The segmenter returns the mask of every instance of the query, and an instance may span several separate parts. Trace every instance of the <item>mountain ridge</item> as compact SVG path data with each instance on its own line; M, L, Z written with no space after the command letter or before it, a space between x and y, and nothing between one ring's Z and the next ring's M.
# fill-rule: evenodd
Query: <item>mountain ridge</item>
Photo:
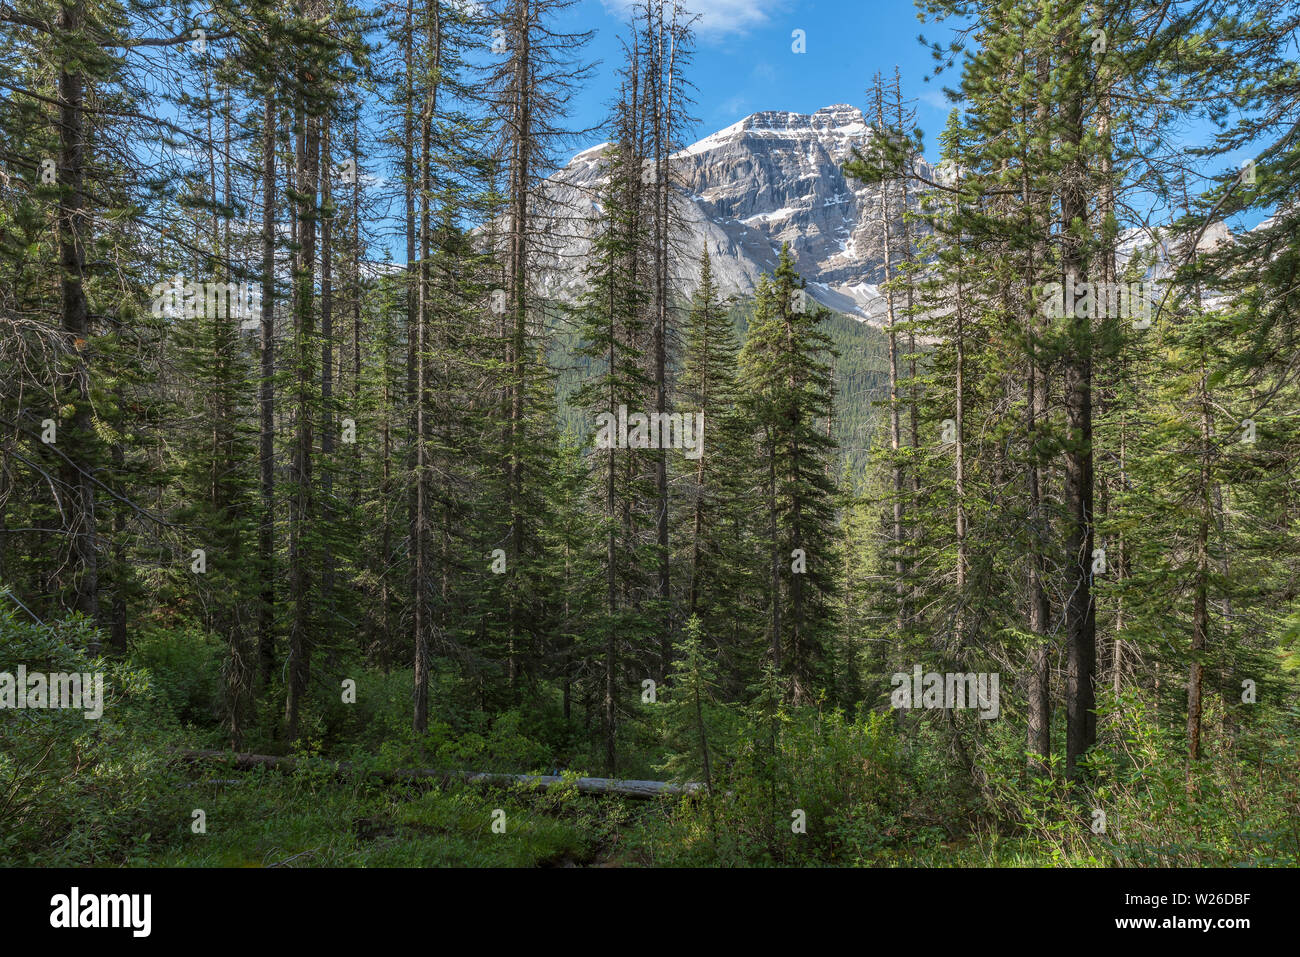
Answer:
M878 208L880 188L845 178L842 165L871 140L871 128L861 110L848 104L834 104L808 114L785 111L759 111L690 144L671 156L675 211L682 225L672 282L687 295L698 286L700 249L708 247L716 283L722 295L751 295L761 274L774 270L781 245L788 242L811 298L834 310L875 325L882 323L883 305L878 288L883 276ZM608 143L581 150L547 181L541 208L541 232L551 240L534 265L540 292L549 297L574 299L585 285L580 269L572 268L587 256L598 213L597 188L603 178L601 156ZM934 169L920 156L915 161L917 172L929 178Z

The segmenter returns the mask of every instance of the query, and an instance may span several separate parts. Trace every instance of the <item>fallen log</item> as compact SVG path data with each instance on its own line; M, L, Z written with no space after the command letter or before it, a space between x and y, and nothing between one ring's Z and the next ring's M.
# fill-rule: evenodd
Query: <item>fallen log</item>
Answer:
M534 775L429 769L400 769L385 771L374 769L360 772L389 784L407 783L421 780L458 781L479 784L523 784L544 789L565 784L564 778L556 775ZM698 782L676 783L645 780L623 780L607 778L581 777L574 782L579 793L645 799L664 797L679 797L699 790L704 786ZM206 761L219 762L243 770L267 767L291 772L304 762L298 758L209 750L173 749L169 751L183 760L193 762ZM340 774L359 772L356 766L343 762L320 762Z

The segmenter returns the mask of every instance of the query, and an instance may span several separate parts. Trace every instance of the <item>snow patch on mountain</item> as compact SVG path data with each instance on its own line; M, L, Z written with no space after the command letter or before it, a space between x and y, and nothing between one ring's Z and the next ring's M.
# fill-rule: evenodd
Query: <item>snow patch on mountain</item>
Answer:
M678 151L669 161L675 186L674 203L684 228L676 240L674 285L690 294L698 286L700 250L708 247L715 280L723 295L751 295L761 274L774 270L782 243L789 243L799 272L807 281L810 296L828 307L880 325L885 307L878 288L883 278L881 230L878 221L879 188L844 177L843 164L870 141L871 129L861 111L851 105L837 104L806 114L784 111L759 111ZM542 294L574 299L585 286L582 270L594 230L593 199L603 177L601 157L607 143L578 152L566 166L549 179L540 211L540 233L548 240L533 266ZM915 170L925 177L934 176L930 165L918 157Z

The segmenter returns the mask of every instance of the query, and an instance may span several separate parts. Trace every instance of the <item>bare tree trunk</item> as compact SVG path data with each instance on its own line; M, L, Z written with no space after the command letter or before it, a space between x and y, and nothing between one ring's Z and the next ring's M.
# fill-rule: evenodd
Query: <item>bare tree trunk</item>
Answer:
M427 600L431 570L429 566L430 510L428 423L427 415L429 395L428 373L431 233L430 228L430 182L432 105L427 95L420 119L419 200L419 265L418 269L415 344L415 480L416 511L411 543L414 585L414 729L419 732L427 729L431 615Z
M1188 757L1187 779L1189 790L1192 785L1192 762L1198 761L1201 755L1203 656L1206 647L1209 624L1208 611L1208 584L1209 568L1208 541L1210 513L1209 460L1211 436L1206 367L1203 351L1198 396L1200 408L1200 436L1201 440L1197 529L1195 548L1195 573L1193 589L1192 637L1189 658L1187 723Z
M1091 581L1094 482L1092 447L1092 332L1090 316L1080 316L1076 313L1065 317L1071 341L1065 360L1063 374L1068 435L1065 445L1065 499L1069 529L1066 544L1066 614L1068 631L1066 768L1069 778L1079 777L1079 761L1096 740L1095 689L1096 656L1095 613ZM1086 165L1078 155L1083 139L1083 93L1072 88L1062 108L1064 147L1073 158L1065 164L1060 187L1062 272L1067 285L1081 281L1085 275L1085 254L1076 230L1088 221ZM1062 45L1062 70L1068 75L1077 56L1068 41Z
M1212 484L1210 464L1213 453L1212 402L1210 394L1206 343L1203 332L1200 342L1200 372L1197 394L1200 439L1197 532L1195 548L1195 572L1193 590L1193 626L1189 660L1187 722L1188 756L1186 782L1189 793L1194 792L1193 763L1201 758L1204 665L1202 659L1208 642L1209 622L1209 603L1208 599L1210 564L1208 542L1213 513L1213 499L1219 496L1219 488ZM1193 284L1194 303L1198 319L1203 306L1200 281ZM1193 245L1190 258L1195 266L1198 253ZM1188 206L1185 181L1183 187L1184 209Z
M654 80L649 90L652 114L653 156L656 172L654 195L655 205L654 228L655 311L653 339L654 359L655 409L661 414L667 412L667 353L669 228L668 129L671 113L671 81L665 98L664 88L664 39L663 6L646 5L647 31L651 56L649 74ZM659 599L663 606L660 642L660 681L665 679L671 666L672 622L670 598L669 510L667 450L660 448L655 457L656 510L656 540L658 548L657 586Z
M322 217L320 227L321 292L320 296L321 332L321 478L322 556L321 600L325 608L325 632L332 630L335 618L333 593L335 573L331 536L333 524L333 488L332 457L334 450L333 296L332 283L332 187L333 167L331 155L329 122L327 116L323 121L321 156L322 209L327 211Z
M612 442L608 450L605 480L605 513L607 525L606 548L606 628L603 704L603 729L606 753L606 765L609 775L616 773L616 686L617 664L617 551L616 452ZM617 339L615 329L619 309L618 292L614 281L609 281L607 307L610 320L610 330L607 362L611 371L616 368ZM618 397L611 377L609 391L609 409L616 408Z
M1028 471L1031 550L1029 566L1029 630L1033 637L1027 657L1028 682L1027 697L1027 767L1033 773L1046 773L1051 753L1051 680L1048 638L1050 607L1045 582L1046 573L1044 552L1048 539L1047 519L1043 506L1045 473L1041 459L1039 427L1046 425L1048 384L1046 368L1040 368L1038 356L1038 324L1031 304L1026 320L1026 340L1028 348L1026 431L1031 444ZM1022 204L1030 220L1029 229L1035 231L1049 229L1047 203L1032 201L1028 176L1029 156L1024 159L1025 173L1022 177ZM1027 290L1036 285L1038 266L1031 248L1025 279ZM1035 123L1041 130L1047 121L1047 103L1041 97L1035 111ZM1048 59L1040 55L1037 64L1037 78L1040 85L1047 83Z
M603 720L607 770L612 776L616 771L616 694L617 648L617 535L615 522L610 521L606 544L607 626L604 669ZM606 514L612 518L615 507L615 455L613 447L609 451L609 462L606 480Z
M1124 646L1123 635L1126 625L1126 611L1124 602L1122 584L1129 576L1129 568L1126 541L1121 530L1116 543L1117 558L1115 564L1116 581L1121 585L1116 605L1115 632L1113 642L1111 666L1112 692L1117 698L1120 694L1124 665ZM1122 489L1127 487L1127 418L1125 412L1121 410L1119 428L1119 466L1118 485Z
M889 373L891 472L893 496L892 509L892 547L894 562L896 609L896 627L901 635L906 623L906 605L903 516L903 473L899 457L901 446L901 411L899 397L899 362L895 302L892 286L893 275L892 248L892 212L890 200L890 185L888 180L880 182L878 221L882 237L882 263L886 305ZM881 76L876 74L873 85L877 129L884 130L886 122L884 108L885 93Z
M259 562L262 578L258 621L259 635L258 652L261 685L265 688L274 670L275 579L274 540L274 328L275 302L275 186L277 121L274 89L269 86L264 96L262 140L263 152L262 187L262 313L260 327L260 366L259 399L260 407L259 472L261 503L259 526Z
M285 715L287 736L292 740L298 737L301 707L309 684L312 643L310 593L310 548L308 542L314 508L312 492L313 432L311 416L312 348L315 335L314 284L317 249L316 234L320 120L314 109L304 105L300 110L297 190L299 194L298 266L296 275L297 401L293 472L295 484L290 516L290 589L294 610L289 639L288 680Z
M909 425L911 448L919 447L917 371L915 356L916 350L914 333L909 329L907 336L909 387ZM908 167L899 181L902 218L902 262L910 266L913 262L915 253L910 213L909 177L913 162L909 153ZM915 114L904 109L900 70L896 65L893 87L895 115L899 132L915 127ZM910 623L917 585L903 589L904 601L898 613L904 626ZM915 302L915 283L909 274L904 287L904 303L905 315L911 318ZM904 533L899 543L904 574L908 571L908 560L912 551L909 541L911 536L901 524L902 517L900 513L900 530ZM913 502L919 497L919 480L914 468L910 480ZM897 355L898 343L896 335L893 342L895 353L893 378L897 380ZM903 484L901 470L896 489L901 489ZM900 424L900 448L902 441Z
M362 250L360 241L361 195L361 177L358 172L353 178L352 227L351 243L353 260L352 345L353 374L352 379L353 394L352 398L354 410L360 397L361 389L361 337L363 288L360 265L362 257ZM349 158L355 161L360 150L359 129L358 120L354 117L352 135L353 156Z
M418 637L422 632L423 624L422 608L423 588L416 552L421 530L418 491L418 463L415 436L419 434L416 409L419 400L417 370L420 353L418 334L419 281L416 250L416 180L415 138L414 24L412 1L407 0L405 15L405 31L403 35L405 74L403 133L403 168L406 256L405 284L406 300L406 399L411 431L407 462L410 479L407 486L408 518L407 527L410 559L409 586L416 662L423 656ZM412 692L414 712L420 712L419 678L423 673L417 663L415 685Z
M119 507L114 512L113 527L115 582L110 613L110 648L118 655L125 656L128 651L126 586L127 575L125 569L127 547L125 541L126 523L126 509ZM125 467L125 455L122 443L116 441L112 447L112 460L115 471L121 474ZM0 581L4 580L3 566L0 561ZM0 501L3 501L3 494L0 490Z
M959 234L957 241L959 252L956 295L954 302L956 325L954 343L956 354L955 387L955 476L954 480L955 508L955 529L957 549L956 562L956 585L958 605L955 628L955 641L959 654L967 638L966 592L969 564L967 533L964 426L965 422L965 320L964 299L965 295L963 266L960 251L963 239Z
M56 177L59 188L58 235L61 269L62 325L71 366L76 408L73 418L73 441L61 467L61 483L68 498L66 513L74 563L73 608L97 624L99 616L99 580L94 487L91 478L91 454L95 436L90 407L89 363L82 351L90 334L89 309L84 289L86 232L89 224L84 186L87 139L84 114L85 76L76 66L64 62L59 73L59 158ZM60 33L66 36L78 35L85 26L85 0L75 0L62 8L59 21ZM99 639L92 636L88 650L98 655Z
M774 670L779 677L782 665L781 603L780 590L780 573L782 565L782 556L778 540L776 488L775 455L774 441L770 429L765 429L764 441L768 452L768 494L769 532L772 547L770 596L771 608L771 650Z
M525 404L527 367L526 340L528 311L527 272L529 257L529 198L533 161L532 99L534 82L532 75L531 51L533 11L530 0L519 0L514 32L515 82L516 103L514 119L517 127L512 145L508 304L513 323L511 357L513 371L508 452L508 507L510 519L510 567L518 571L522 560L525 523L523 493L523 446L526 440ZM509 679L512 690L517 691L521 668L520 647L524 638L516 589L509 592Z
M1033 636L1028 655L1028 726L1027 735L1028 765L1031 770L1041 772L1046 770L1051 751L1050 738L1051 709L1049 648L1047 639L1050 611L1046 588L1043 550L1047 535L1043 505L1044 474L1037 449L1033 448L1029 470L1031 555L1029 565L1029 630ZM1031 442L1037 446L1039 423L1045 417L1047 381L1039 382L1037 352L1031 320L1026 429Z

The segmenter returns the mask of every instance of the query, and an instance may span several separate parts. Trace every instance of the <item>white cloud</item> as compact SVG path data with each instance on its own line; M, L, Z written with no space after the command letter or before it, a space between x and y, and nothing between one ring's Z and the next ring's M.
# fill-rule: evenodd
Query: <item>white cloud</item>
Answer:
M682 0L684 8L692 14L698 14L700 18L695 25L696 32L703 39L715 39L730 34L741 34L769 22L771 14L781 12L788 4L789 0ZM624 15L642 0L602 0L603 4L612 14Z
M718 116L732 117L745 112L748 102L748 98L742 94L739 94L730 98L719 105L714 114Z
M947 99L942 89L934 86L926 86L919 94L917 98L922 102L936 109L946 113L958 106Z

